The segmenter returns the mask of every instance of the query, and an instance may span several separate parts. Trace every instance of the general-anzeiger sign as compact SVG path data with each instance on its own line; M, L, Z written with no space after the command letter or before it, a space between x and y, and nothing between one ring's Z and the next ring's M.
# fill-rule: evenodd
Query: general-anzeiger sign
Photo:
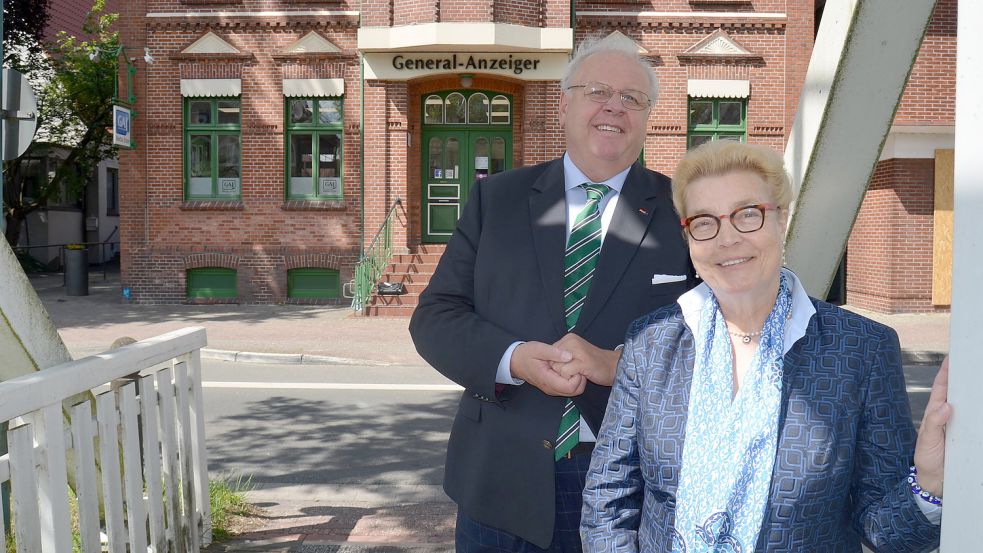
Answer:
M364 53L366 64L365 79L396 80L406 80L428 75L450 73L492 74L525 80L555 80L560 78L569 60L569 54L562 52L470 52L458 53L436 52L401 52L397 53Z

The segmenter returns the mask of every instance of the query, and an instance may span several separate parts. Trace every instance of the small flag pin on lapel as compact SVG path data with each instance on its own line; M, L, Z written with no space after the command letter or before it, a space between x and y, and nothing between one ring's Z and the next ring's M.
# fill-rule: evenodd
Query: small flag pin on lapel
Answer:
M644 208L639 208L638 211L641 215L648 215L648 210Z

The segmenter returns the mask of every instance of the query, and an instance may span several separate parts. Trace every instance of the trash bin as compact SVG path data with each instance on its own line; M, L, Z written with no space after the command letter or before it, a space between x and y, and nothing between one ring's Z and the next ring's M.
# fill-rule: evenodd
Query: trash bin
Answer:
M88 263L86 246L78 244L70 244L65 247L64 255L65 261L65 279L66 295L71 296L83 296L88 295Z

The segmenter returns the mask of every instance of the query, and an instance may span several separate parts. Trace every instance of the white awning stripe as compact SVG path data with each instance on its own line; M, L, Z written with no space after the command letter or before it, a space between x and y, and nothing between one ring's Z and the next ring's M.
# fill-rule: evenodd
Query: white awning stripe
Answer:
M693 97L702 98L706 97L719 98L745 98L749 97L750 89L750 84L748 80L725 80L703 79L691 79L687 81L687 92L689 97Z
M344 96L344 78L332 78L330 79L283 79L283 94L287 97L321 97Z
M181 93L183 97L208 97L241 96L241 79L181 79Z

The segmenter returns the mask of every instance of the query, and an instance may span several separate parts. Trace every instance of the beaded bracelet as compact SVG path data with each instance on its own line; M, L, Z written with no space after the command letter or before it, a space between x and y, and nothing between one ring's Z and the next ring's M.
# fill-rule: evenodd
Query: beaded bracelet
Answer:
M909 469L907 480L911 488L912 493L929 503L934 505L941 506L942 502L941 498L931 494L921 488L917 481L917 469L913 464Z

